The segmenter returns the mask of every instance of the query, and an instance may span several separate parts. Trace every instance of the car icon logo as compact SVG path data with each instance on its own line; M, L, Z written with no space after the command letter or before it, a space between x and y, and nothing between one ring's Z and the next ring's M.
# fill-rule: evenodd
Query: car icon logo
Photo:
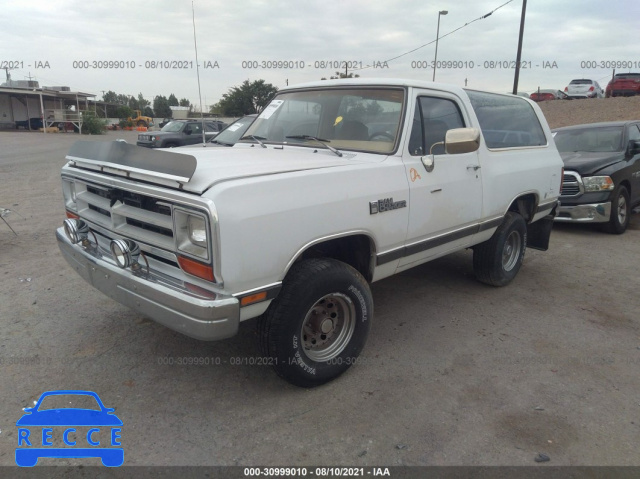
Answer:
M113 467L121 466L124 461L124 453L120 443L122 421L115 415L113 408L106 408L97 394L91 391L69 390L45 391L33 407L24 409L25 413L17 422L18 430L18 446L15 452L16 465L23 467L31 467L36 465L39 458L100 458L104 466ZM66 404L79 405L83 407L67 407Z

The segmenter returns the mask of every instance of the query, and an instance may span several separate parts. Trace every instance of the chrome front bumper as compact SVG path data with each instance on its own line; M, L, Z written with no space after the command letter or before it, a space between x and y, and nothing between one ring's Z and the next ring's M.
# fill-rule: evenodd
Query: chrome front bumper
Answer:
M59 247L65 259L74 270L91 285L113 299L165 326L190 337L202 340L217 340L233 336L237 333L239 322L239 300L233 296L223 295L194 288L196 292L189 290L184 284L173 282L159 274L135 274L129 269L120 269L109 256L103 255L95 248L85 248L71 243L64 233L64 228L57 228L56 235Z
M555 221L562 222L583 222L600 223L609 221L611 213L611 202L605 203L587 204L572 206L560 206L558 214L555 219Z

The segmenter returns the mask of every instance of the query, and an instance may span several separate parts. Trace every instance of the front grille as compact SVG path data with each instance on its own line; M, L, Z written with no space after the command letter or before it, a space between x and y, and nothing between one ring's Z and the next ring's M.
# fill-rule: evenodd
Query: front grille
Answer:
M561 196L571 196L573 197L578 196L583 193L583 189L581 177L577 173L571 172L565 172L563 179L562 187Z
M125 237L167 250L174 250L172 207L171 203L149 196L116 188L97 185L76 180L75 184L78 213L81 217Z

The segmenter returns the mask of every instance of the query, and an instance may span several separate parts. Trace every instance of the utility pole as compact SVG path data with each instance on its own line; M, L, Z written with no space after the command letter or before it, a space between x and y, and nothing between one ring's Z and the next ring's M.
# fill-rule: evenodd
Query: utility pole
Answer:
M518 87L522 48L524 27L525 23L526 6L527 0L523 0L519 36L517 55L515 69L515 73L513 89L512 93L515 95L517 94Z

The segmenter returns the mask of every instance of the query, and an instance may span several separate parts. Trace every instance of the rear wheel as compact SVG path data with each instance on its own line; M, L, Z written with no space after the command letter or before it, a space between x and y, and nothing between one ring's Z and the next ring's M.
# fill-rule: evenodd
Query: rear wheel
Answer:
M347 264L331 259L309 259L294 265L284 280L281 292L258 322L261 349L278 375L292 384L302 387L314 387L330 381L346 371L357 359L365 343L370 327L373 311L373 302L368 284L361 274Z
M513 280L521 267L523 261L527 243L527 230L525 221L520 214L508 211L502 223L490 239L474 247L473 261L476 277L481 282L495 286L504 286Z
M604 230L609 233L614 234L621 234L625 232L629 224L631 209L630 211L629 194L625 186L619 185L614 192L612 196L611 214L609 222L604 225Z
M147 125L147 123L145 121L141 120L140 119L137 123L137 127L138 126L146 127Z

